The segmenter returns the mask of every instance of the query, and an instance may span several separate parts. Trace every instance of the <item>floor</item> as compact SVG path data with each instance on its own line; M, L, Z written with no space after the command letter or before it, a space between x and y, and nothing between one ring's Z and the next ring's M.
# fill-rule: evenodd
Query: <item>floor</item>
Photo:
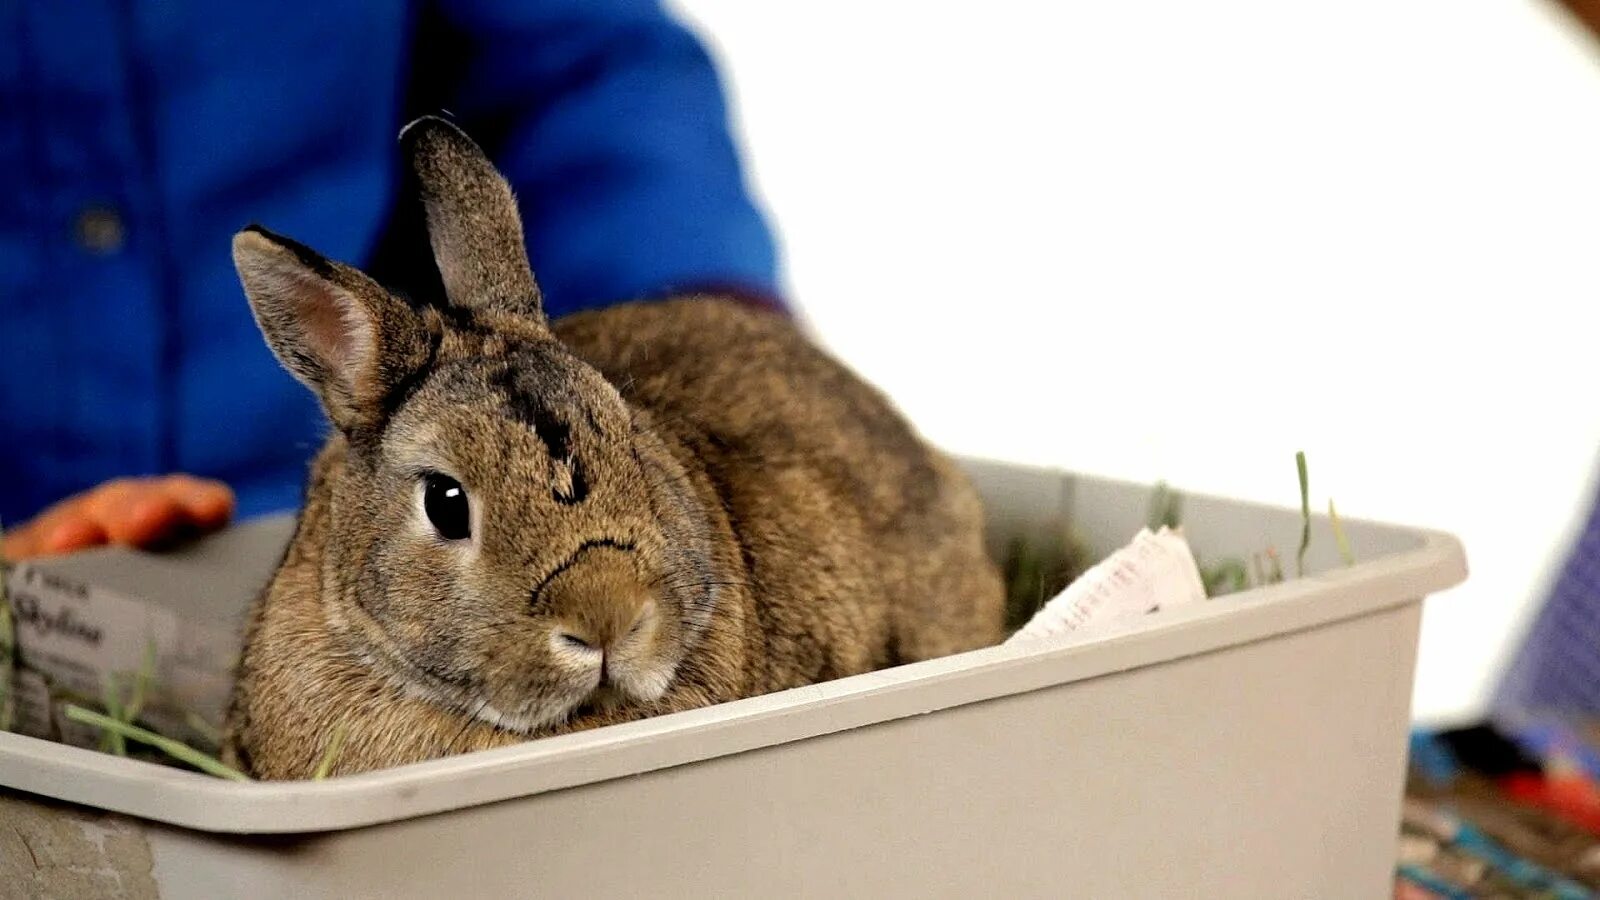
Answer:
M1438 898L1583 898L1600 891L1600 728L1594 723L1543 717L1510 724L1483 723L1441 731L1418 730L1413 737L1410 771L1402 821L1395 897L1399 900L1434 900Z

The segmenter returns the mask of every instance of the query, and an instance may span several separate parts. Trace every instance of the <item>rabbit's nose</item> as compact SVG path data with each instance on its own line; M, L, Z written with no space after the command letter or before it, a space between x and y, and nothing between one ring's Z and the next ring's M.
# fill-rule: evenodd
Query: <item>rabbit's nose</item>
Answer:
M568 649L580 652L600 652L600 648L594 646L590 639L566 629L558 629L555 634L555 641Z
M564 648L582 653L587 652L606 653L616 644L644 630L650 624L656 613L654 598L647 598L627 627L616 631L614 635L597 637L580 622L563 622L558 625L553 635L553 640Z
M596 547L581 553L537 590L533 599L533 611L550 615L554 619L556 639L572 650L604 653L649 621L654 614L654 595L640 582L630 553L608 547Z

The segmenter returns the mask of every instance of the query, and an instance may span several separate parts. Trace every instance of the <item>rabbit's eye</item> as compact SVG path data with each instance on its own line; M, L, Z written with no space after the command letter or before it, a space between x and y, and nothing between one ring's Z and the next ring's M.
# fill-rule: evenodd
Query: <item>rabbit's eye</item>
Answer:
M439 535L446 540L461 540L470 537L470 515L468 498L464 489L456 480L444 475L431 473L426 476L424 491L424 509L429 520Z

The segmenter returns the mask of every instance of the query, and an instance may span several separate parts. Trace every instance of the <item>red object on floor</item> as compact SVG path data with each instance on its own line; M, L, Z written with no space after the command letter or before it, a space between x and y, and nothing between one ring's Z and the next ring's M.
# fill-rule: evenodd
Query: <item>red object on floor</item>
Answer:
M1529 773L1519 773L1505 776L1498 781L1507 796L1519 802L1545 810L1593 833L1600 834L1600 786L1580 775L1541 776Z

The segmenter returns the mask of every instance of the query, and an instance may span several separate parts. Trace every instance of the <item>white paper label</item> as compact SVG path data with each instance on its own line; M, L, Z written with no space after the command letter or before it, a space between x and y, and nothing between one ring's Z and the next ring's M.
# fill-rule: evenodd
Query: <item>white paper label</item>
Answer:
M1133 541L1084 573L1056 597L1049 601L1008 643L1032 640L1077 630L1086 626L1152 612L1160 608L1198 602L1207 599L1194 557L1182 533L1163 527L1157 534L1143 528Z
M108 683L116 678L120 695L126 697L132 678L146 667L147 654L154 654L153 682L141 718L168 735L181 736L189 732L186 713L196 715L215 725L222 719L231 686L237 640L226 631L182 621L168 608L23 564L14 569L8 580L8 595L14 618L19 670L43 678L52 693L74 695L98 708ZM94 731L65 726L54 716L65 741L81 744Z

